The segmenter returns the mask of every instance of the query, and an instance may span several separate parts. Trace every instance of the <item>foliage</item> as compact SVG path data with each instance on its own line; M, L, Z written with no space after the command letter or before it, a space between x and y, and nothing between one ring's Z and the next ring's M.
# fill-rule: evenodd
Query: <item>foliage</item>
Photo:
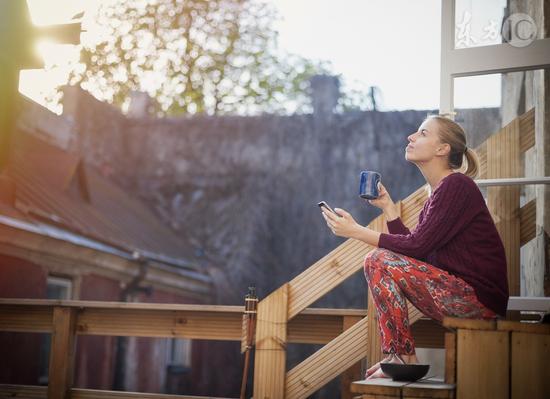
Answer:
M103 32L101 39L81 51L81 67L72 73L71 83L80 85L100 99L123 106L128 104L131 91L145 91L156 100L161 114L224 113L255 114L262 112L301 112L309 110L307 91L308 79L315 74L328 72L328 66L320 62L314 62L295 55L283 54L277 50L277 34L273 26L277 16L275 9L269 4L256 0L130 0L123 2L111 0L102 4L97 15L97 21Z

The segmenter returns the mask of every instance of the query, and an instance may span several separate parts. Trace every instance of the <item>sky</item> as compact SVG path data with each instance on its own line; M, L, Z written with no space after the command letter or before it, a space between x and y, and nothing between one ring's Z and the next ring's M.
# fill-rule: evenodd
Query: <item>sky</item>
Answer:
M427 109L437 109L439 104L440 32L441 0L333 0L270 0L279 11L280 17L275 26L279 33L279 46L282 50L309 58L330 61L333 71L342 76L346 84L360 87L377 86L382 90L382 110ZM50 70L22 71L19 91L39 102L43 102L43 96L50 91L53 85L66 83L68 71L67 63L78 62L78 52L74 46L63 46L41 43L38 47L46 57ZM468 45L480 45L500 42L500 38L484 38L492 21L500 25L505 0L486 0L482 2L471 0L457 0L457 23L471 28ZM500 107L500 74L455 79L455 107ZM78 12L86 9L91 16L101 0L27 0L34 23L43 24L67 21ZM88 24L89 33L82 38L83 43L93 37L93 25Z

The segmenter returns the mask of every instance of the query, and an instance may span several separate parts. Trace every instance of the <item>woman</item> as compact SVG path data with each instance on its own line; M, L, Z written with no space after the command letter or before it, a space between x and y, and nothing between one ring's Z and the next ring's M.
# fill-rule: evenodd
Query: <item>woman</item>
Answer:
M443 116L430 116L422 123L417 131L408 137L409 143L405 150L405 158L419 168L430 188L430 195L420 213L418 225L411 232L401 221L393 201L383 185L379 185L380 197L368 202L382 209L387 219L388 233L381 233L360 225L344 210L336 208L337 215L323 208L323 216L334 235L361 240L377 248L366 256L364 267L365 276L377 310L383 352L390 355L381 361L398 361L396 354L407 363L418 363L408 320L406 298L428 317L440 321L446 316L474 318L492 318L505 315L508 297L507 269L504 248L482 195L472 178L477 174L478 166L475 153L466 147L466 136L460 125ZM378 363L367 370L366 378L385 377ZM468 164L464 174L456 171L462 167L464 157Z

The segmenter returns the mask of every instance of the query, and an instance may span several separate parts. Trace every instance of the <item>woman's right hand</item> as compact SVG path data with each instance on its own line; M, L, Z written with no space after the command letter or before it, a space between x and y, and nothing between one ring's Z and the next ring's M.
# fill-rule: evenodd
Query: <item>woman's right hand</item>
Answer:
M389 194L380 181L378 184L379 196L377 199L373 199L367 200L370 204L375 206L385 211L391 209L395 207L395 205Z

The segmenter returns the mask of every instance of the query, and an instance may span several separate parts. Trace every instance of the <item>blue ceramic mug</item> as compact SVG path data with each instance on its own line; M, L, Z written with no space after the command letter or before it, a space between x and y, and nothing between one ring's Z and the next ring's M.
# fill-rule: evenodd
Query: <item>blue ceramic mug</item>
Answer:
M360 181L359 194L361 198L368 199L375 199L379 197L378 183L379 183L381 179L381 175L377 172L371 171L362 171L360 175Z

